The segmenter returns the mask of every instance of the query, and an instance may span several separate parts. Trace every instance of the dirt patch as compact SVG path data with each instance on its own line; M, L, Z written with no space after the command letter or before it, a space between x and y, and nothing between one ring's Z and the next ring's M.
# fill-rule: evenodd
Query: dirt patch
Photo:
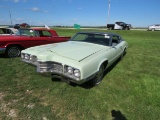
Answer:
M0 101L2 101L4 96L6 95L4 93L0 93Z

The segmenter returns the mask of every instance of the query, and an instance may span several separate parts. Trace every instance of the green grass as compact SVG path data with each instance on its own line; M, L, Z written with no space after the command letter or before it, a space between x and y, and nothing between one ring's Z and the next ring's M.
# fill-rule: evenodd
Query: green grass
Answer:
M100 85L89 89L86 88L87 84L80 86L71 86L66 83L52 80L50 77L43 76L37 73L35 67L24 63L20 61L20 58L11 59L0 57L0 119L4 120L8 119L8 120L12 119L15 120L20 119L43 120L86 120L113 120L112 114L114 109L116 112L115 117L119 119L121 118L125 118L129 120L156 120L160 119L160 67L160 32L138 31L111 31L119 34L128 42L129 46L127 53L123 59L119 62L109 71L108 71ZM56 29L59 35L69 36L73 36L76 32L81 31L92 31L90 30L80 30ZM91 30L94 31L99 31L97 30Z

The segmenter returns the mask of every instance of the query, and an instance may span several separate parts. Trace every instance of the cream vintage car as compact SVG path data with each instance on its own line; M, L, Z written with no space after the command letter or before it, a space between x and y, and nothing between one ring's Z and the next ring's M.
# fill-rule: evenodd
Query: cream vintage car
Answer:
M81 84L85 82L90 81L91 85L98 85L101 81L102 80L104 75L104 71L115 62L118 58L122 58L124 55L128 46L127 42L125 42L121 36L117 34L112 33L100 32L79 32L68 41L66 42L50 44L33 47L26 49L21 52L21 60L24 62L35 65L37 69L37 72L42 73L48 73L52 75L54 77L59 77L63 79L65 79L65 81L72 82L79 84Z
M15 35L18 31L18 30L14 28L4 27L0 27L0 36L3 35L3 36L6 35Z

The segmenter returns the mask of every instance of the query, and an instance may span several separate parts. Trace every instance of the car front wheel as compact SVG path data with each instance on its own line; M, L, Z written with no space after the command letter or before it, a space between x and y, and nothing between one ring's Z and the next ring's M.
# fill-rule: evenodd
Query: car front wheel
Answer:
M155 29L153 28L150 30L155 31Z
M102 64L99 69L98 73L96 75L91 81L91 85L94 86L98 85L102 80L104 75L104 65Z
M5 57L7 57L11 58L20 56L21 52L21 51L20 47L16 46L10 46L8 47L7 48L5 53Z

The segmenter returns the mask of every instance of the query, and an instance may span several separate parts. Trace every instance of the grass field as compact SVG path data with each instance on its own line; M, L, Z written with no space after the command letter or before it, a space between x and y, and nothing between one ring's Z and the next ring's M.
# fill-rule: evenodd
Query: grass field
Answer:
M37 73L35 67L24 63L20 61L20 58L0 58L0 120L19 120L17 119L26 120L95 120L143 120L156 120L160 119L160 49L160 32L139 31L133 30L135 31L111 31L119 34L128 42L129 46L127 53L124 58L113 66L107 71L105 76L101 84L97 86L92 88L88 88L87 84L79 86L77 85L71 86L66 83L58 81L53 80L49 77L43 76ZM82 30L74 30L60 29L56 29L59 35L64 36L73 36L77 32ZM84 30L82 31L92 31L90 30ZM99 31L101 30L91 30L93 31Z

